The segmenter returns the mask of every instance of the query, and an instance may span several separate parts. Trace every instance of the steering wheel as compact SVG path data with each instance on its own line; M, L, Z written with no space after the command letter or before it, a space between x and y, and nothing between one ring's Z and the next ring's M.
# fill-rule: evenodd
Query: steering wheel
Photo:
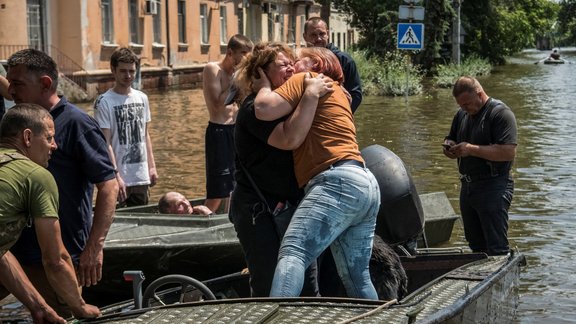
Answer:
M167 275L154 280L146 289L143 295L142 307L146 308L150 306L150 299L154 299L163 305L167 305L157 293L158 289L166 285L177 284L180 286L178 302L182 303L188 287L193 287L202 293L206 300L216 300L216 298L212 291L205 285L201 282L188 276L175 274L173 275ZM172 290L173 293L176 290Z

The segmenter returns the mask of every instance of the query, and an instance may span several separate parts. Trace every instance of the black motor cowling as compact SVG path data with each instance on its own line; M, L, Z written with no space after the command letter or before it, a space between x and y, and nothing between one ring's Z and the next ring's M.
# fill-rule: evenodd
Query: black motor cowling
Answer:
M424 215L419 197L412 179L407 169L402 161L398 156L388 149L379 145L372 145L362 149L361 154L366 163L367 168L373 173L376 178L380 188L381 198L381 204L378 215L375 233L381 237L384 241L390 244L394 244L403 243L418 236L423 232L424 226Z

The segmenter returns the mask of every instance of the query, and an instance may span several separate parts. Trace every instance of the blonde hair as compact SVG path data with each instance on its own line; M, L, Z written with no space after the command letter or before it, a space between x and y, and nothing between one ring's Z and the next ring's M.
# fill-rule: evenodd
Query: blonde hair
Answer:
M295 62L295 55L292 49L283 43L277 42L259 42L254 47L251 53L248 54L240 63L235 74L234 83L240 92L239 98L242 102L252 91L253 79L259 78L258 68L266 69L268 65L276 60L279 53L282 53Z

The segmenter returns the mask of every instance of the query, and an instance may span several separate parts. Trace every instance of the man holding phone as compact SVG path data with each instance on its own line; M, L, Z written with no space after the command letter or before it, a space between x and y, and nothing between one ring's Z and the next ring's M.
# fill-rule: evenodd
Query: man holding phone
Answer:
M461 182L460 205L465 235L471 249L475 252L484 252L490 255L506 255L510 250L507 236L508 226L508 211L512 200L514 185L510 172L516 154L517 140L517 129L515 117L511 109L501 101L488 96L476 78L464 76L459 78L454 85L453 94L460 108L454 117L450 131L443 144L443 154L452 159L457 159Z

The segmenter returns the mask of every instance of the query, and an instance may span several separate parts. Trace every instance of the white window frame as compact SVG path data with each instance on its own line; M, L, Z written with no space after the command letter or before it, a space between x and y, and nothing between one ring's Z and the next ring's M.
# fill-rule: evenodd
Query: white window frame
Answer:
M162 30L161 9L161 1L159 0L151 0L156 2L157 6L157 13L153 15L153 43L156 44L162 44Z
M187 43L186 22L186 0L178 0L178 37L179 43L183 44Z
M208 13L208 5L206 4L200 4L200 40L202 45L206 45L209 44L209 34Z
M101 0L102 27L102 42L105 44L114 44L114 32L113 9L113 0Z
M226 6L221 6L220 9L220 43L223 45L227 45L228 40L227 29L227 10Z
M130 43L138 45L142 44L142 32L140 23L139 8L139 0L129 0L129 25L130 39Z

